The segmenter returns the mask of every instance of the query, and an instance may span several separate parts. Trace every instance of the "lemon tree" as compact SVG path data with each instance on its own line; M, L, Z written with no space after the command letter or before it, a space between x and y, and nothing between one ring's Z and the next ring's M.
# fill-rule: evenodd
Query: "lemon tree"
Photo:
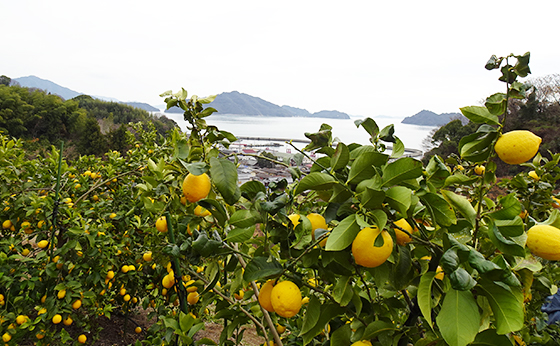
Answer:
M336 138L336 130L324 123L316 133L305 133L310 142L303 150L294 146L297 159L307 158L313 165L307 175L287 162L273 161L288 168L292 177L265 185L257 180L239 184L237 173L238 154L226 150L237 137L207 123L206 118L217 111L211 107L214 96L201 98L184 90L162 93L168 107L180 107L188 124L188 136L176 129L161 138L151 125L131 124L126 136L128 149L108 152L105 157L83 156L67 163L62 150L56 148L28 160L20 141L0 134L0 187L2 227L0 241L0 334L7 345L34 343L38 345L88 343L100 337L96 317L123 314L132 319L137 309L146 309L153 324L141 332L141 345L241 344L245 330L252 327L271 345L444 345L536 343L550 345L559 343L558 327L549 324L539 307L558 289L557 242L560 217L554 192L560 175L560 154L540 155L538 134L503 131L511 98L522 100L528 87L517 80L530 74L528 54L491 58L485 68L498 71L507 91L489 96L483 106L461 107L461 112L479 128L459 142L460 156L431 157L426 164L404 155L404 146L391 125L381 129L371 117L355 122L357 130L368 133L369 144L344 143ZM527 172L497 181L495 159L527 168ZM219 340L194 340L207 321L223 325Z

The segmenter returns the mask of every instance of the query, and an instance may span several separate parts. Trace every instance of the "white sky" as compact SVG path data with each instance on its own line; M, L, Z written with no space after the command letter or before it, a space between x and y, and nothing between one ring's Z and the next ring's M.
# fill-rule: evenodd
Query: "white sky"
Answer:
M260 0L170 1L137 0L57 1L0 0L0 50L0 73L12 78L34 75L80 92L117 98L122 101L138 101L158 105L164 102L158 95L166 90L184 88L192 94L203 96L236 90L277 104L303 108L312 112L335 109L352 115L405 117L426 109L439 113L458 112L459 107L477 104L492 93L505 91L496 71L486 71L483 66L492 54L501 56L531 52L532 77L560 73L560 46L558 42L560 4L559 0L507 1L482 0L458 1L403 0L399 1L351 1Z

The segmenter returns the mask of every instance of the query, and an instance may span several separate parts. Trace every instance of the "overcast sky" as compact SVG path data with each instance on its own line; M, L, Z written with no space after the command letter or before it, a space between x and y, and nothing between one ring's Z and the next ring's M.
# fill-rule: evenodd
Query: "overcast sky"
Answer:
M0 73L12 78L34 75L80 92L117 98L122 101L138 101L158 105L164 102L158 95L166 90L184 87L189 93L204 96L237 90L279 105L289 105L315 112L321 110L339 110L352 115L405 117L426 109L439 113L457 112L460 107L476 104L492 93L505 91L496 71L486 71L483 66L492 54L501 56L531 52L532 77L537 77L560 72L560 53L558 19L560 4L559 0L509 1L476 0L464 1L327 1L268 1L264 0L170 1L137 0L57 1L0 0L0 28L1 36Z

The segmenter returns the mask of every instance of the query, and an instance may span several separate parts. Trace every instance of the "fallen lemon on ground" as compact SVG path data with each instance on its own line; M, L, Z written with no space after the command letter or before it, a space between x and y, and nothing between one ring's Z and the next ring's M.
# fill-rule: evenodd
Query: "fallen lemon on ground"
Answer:
M206 198L210 191L211 187L211 182L209 176L205 173L200 175L196 175L189 173L184 179L182 187L183 193L186 198L189 202L194 203L204 198Z
M531 132L526 130L515 130L503 134L497 141L494 148L499 158L504 162L510 164L518 164L526 162L535 156L540 146L542 139Z
M560 260L560 229L549 225L537 225L530 228L527 232L527 239L526 244L527 246L533 254L547 260Z
M271 296L270 301L275 312L282 317L289 318L295 316L301 308L301 304L302 298L300 289L297 285L290 281L283 281L274 286L271 292Z
M352 251L356 264L370 268L376 267L384 263L391 254L393 249L393 241L388 232L384 231L381 232L378 227L374 226L375 227L366 227L359 232L352 244ZM383 240L383 245L379 247L375 247L375 242L380 232Z

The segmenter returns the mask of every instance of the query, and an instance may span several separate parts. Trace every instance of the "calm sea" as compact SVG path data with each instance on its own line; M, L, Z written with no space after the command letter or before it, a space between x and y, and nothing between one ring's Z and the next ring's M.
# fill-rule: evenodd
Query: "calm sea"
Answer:
M357 128L353 121L363 119L357 116L349 119L306 118L302 117L291 118L279 117L245 116L235 115L212 115L206 119L208 124L217 126L221 130L228 131L239 137L260 137L294 139L307 139L303 133L310 132L318 132L321 124L325 123L332 126L333 137L337 137L343 142L347 144L353 143L368 144L369 135L362 127ZM395 134L404 144L406 148L423 150L422 143L434 127L428 126L421 126L399 123L403 119L397 118L382 117L374 118L380 129L394 123ZM164 113L167 117L177 122L183 131L186 131L186 124L182 114Z

